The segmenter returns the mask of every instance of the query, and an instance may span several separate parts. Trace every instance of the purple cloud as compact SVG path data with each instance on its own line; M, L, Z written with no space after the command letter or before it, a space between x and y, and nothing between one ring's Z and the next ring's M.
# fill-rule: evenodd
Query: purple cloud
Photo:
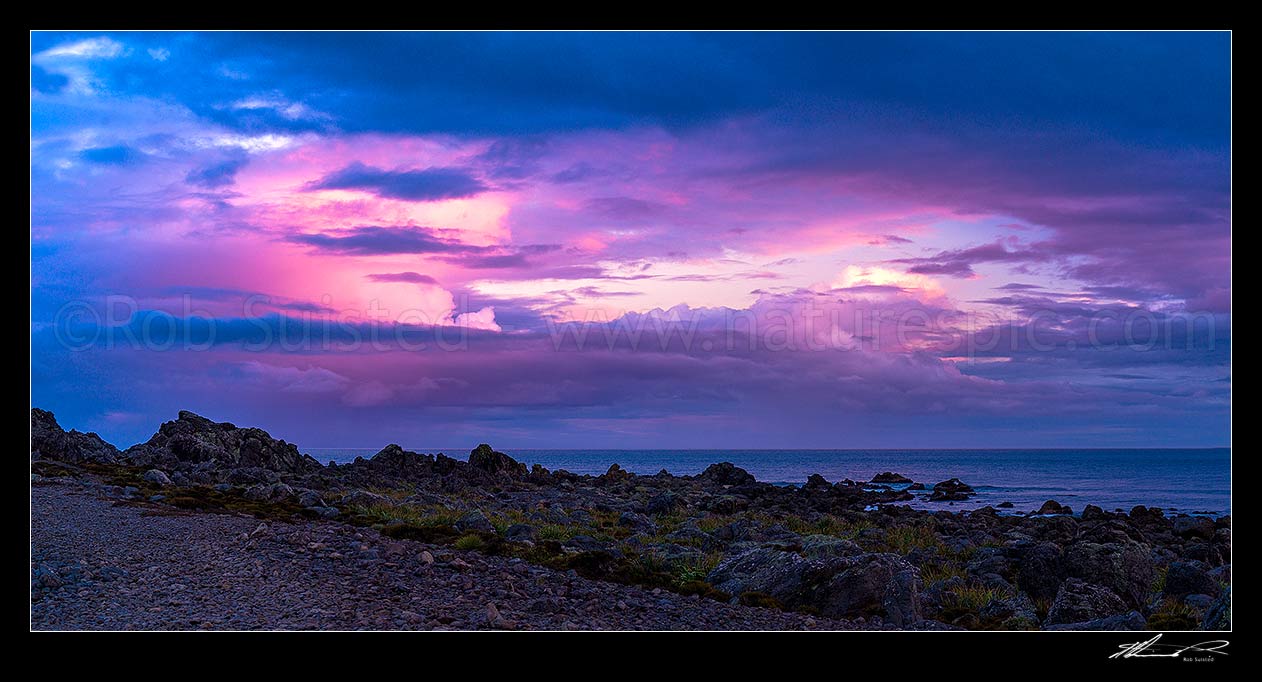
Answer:
M307 190L322 190L339 189L367 191L382 197L412 201L435 201L445 199L473 197L486 191L490 188L467 170L458 168L431 168L415 170L384 170L356 162L307 185Z

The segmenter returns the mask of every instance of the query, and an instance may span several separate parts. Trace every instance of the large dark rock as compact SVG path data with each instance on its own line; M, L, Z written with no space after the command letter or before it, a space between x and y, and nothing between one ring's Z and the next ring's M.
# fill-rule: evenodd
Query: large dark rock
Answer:
M729 462L723 462L710 465L697 477L703 480L720 485L728 485L735 486L751 484L756 482L756 478L744 470Z
M164 423L156 434L145 443L131 447L122 454L133 464L172 470L194 468L224 472L233 469L254 467L279 473L296 474L308 473L320 469L321 465L311 457L301 454L295 445L271 437L267 432L257 428L239 428L230 423L217 423L188 411L181 411L177 420Z
M827 569L835 572L832 577L823 583L817 592L818 608L823 615L838 618L854 618L862 616L882 615L886 621L898 626L909 626L921 622L919 591L920 579L916 568L895 554L879 553L833 560L828 562Z
M1135 542L1102 544L1079 542L1074 544L1066 551L1064 563L1068 576L1106 586L1123 599L1132 607L1142 607L1156 576L1155 568L1149 549L1145 546Z
M770 596L787 606L801 605L804 594L804 578L810 566L808 561L796 553L766 548L761 548L723 559L707 577L707 581L717 589L735 597L748 592L759 592Z
M899 626L910 626L922 621L919 594L920 577L916 568L897 555L879 553L808 560L796 553L769 548L759 548L724 559L706 578L717 589L737 597L748 592L766 593L788 608L810 607L829 617L848 618L879 616Z
M1017 585L1034 599L1051 599L1056 596L1064 576L1063 551L1058 545L1050 542L1041 542L1024 549L1018 556L1016 577Z
M1054 500L1046 500L1043 504L1034 514L1041 515L1072 515L1072 510L1069 506L1061 504Z
M39 408L31 408L31 449L32 459L41 458L50 458L74 463L79 462L116 463L120 456L119 449L101 439L95 432L84 433L74 430L67 432L59 425L53 413Z
M1228 630L1232 629L1231 612L1231 587L1226 587L1219 596L1207 610L1200 629L1209 630Z
M832 488L832 484L827 481L824 477L818 474L811 474L802 488L803 492L814 493L830 492Z
M912 479L897 473L887 471L876 475L871 480L872 483L913 483Z
M649 499L644 506L644 511L649 514L667 514L675 510L681 503L680 497L676 494L670 491L666 491L653 496Z
M1062 584L1049 610L1044 626L1082 623L1121 614L1127 611L1127 607L1120 597L1107 587L1071 577Z
M964 483L957 478L953 478L948 480L940 482L934 485L929 498L930 501L964 501L975 495L975 490L969 485Z
M1203 517L1182 516L1172 519L1172 529L1175 534L1188 539L1196 538L1208 540L1214 538L1215 532L1214 520Z
M518 462L506 454L495 451L487 444L481 444L471 452L469 458L469 465L474 468L498 476L505 476L515 478L520 478L525 476L527 472L526 464Z
M1218 582L1209 576L1203 564L1196 561L1175 561L1168 567L1164 583L1163 595L1168 597L1181 598L1191 594L1200 594L1214 596L1218 594L1220 588Z

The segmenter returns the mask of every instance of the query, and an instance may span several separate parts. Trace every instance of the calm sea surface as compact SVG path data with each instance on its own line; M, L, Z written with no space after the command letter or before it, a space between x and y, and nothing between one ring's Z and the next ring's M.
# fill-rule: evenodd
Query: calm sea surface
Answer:
M504 451L520 461L581 474L601 474L614 462L633 473L652 474L664 469L676 475L697 474L710 464L727 460L751 472L758 480L780 484L801 484L814 472L833 482L848 478L862 482L883 471L895 471L927 485L955 476L977 488L979 495L968 502L949 504L914 501L911 506L933 509L964 509L1010 501L1018 511L1035 509L1050 498L1071 506L1077 512L1088 503L1107 509L1129 509L1138 503L1177 512L1221 514L1230 513L1230 449L1221 449L1033 450L553 450L529 449ZM306 452L321 461L350 462L357 456L371 457L377 449L310 449ZM459 459L467 458L467 449L409 448L418 452L442 452Z

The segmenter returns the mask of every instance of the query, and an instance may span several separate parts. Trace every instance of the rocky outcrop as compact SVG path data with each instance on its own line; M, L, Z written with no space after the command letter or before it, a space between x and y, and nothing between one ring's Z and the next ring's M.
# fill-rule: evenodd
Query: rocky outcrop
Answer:
M892 484L913 483L912 479L897 473L887 471L876 475L871 480L872 483L883 483Z
M51 412L37 408L31 408L31 451L32 459L48 458L74 463L82 462L113 463L119 461L120 453L118 449L105 441L93 432L83 433L76 430L64 431Z
M968 499L976 494L974 489L957 478L953 478L948 480L940 482L934 485L929 498L930 501L963 501Z
M222 477L228 470L256 468L281 474L297 474L310 473L321 468L320 464L311 457L301 454L295 445L271 437L266 431L256 428L239 428L230 423L217 423L188 411L180 411L177 420L164 423L156 434L145 443L134 446L124 452L124 458L134 465L160 468L166 470L191 470L214 473Z
M495 476L504 476L514 478L520 478L526 476L527 468L525 464L518 462L506 454L494 450L487 444L481 444L471 451L468 462L473 469L482 471Z
M714 484L728 486L737 486L751 484L756 482L756 478L743 469L729 462L724 462L709 465L697 478Z

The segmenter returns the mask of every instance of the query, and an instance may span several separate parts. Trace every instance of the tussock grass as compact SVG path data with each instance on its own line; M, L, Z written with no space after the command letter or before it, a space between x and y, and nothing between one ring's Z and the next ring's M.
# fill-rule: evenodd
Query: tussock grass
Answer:
M955 577L963 579L967 579L968 575L964 567L956 562L941 562L943 563L922 566L920 570L923 583L927 586L935 585Z
M927 526L918 524L893 527L886 531L884 543L887 550L901 555L905 555L916 549L924 549L939 552L943 549L943 543L935 531Z
M1194 630L1198 628L1202 619L1200 612L1179 600L1167 597L1154 612L1147 618L1147 629L1152 630Z

